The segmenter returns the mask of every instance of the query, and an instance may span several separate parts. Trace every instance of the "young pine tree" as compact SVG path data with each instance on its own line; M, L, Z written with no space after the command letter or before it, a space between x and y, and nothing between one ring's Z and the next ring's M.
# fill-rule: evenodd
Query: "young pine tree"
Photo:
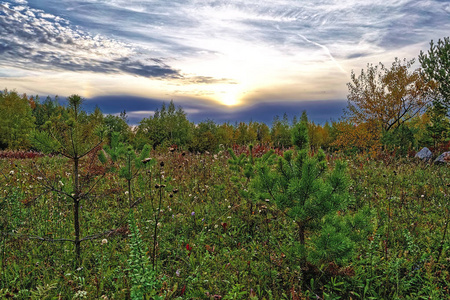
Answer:
M58 153L67 158L72 162L72 182L73 190L70 194L60 190L53 190L71 199L73 204L73 222L75 239L73 241L75 246L76 264L81 264L81 245L80 208L81 202L88 197L89 192L85 192L81 189L80 178L80 161L96 149L102 142L101 136L96 133L96 129L87 122L84 112L81 108L84 99L77 95L68 96L69 106L69 119L64 123L58 124L58 126L53 126L49 121L45 125L48 131L35 131L31 133L30 139L34 147L46 153Z
M259 160L255 168L257 173L251 183L251 190L257 200L269 200L275 203L280 210L290 219L296 223L302 263L303 265L308 258L310 262L321 263L334 261L338 263L342 262L351 256L354 243L354 235L350 234L356 226L353 217L345 216L345 212L350 202L350 196L349 192L350 180L345 162L337 161L334 169L328 170L324 152L320 149L315 156L309 157L307 150L307 126L304 130L302 122L295 124L293 132L293 144L297 146L295 151L285 151L284 156L275 161L273 154L269 153L272 157Z
M125 179L127 183L128 200L130 208L133 206L132 187L132 181L139 173L139 171L143 169L145 164L154 165L156 160L147 158L151 150L149 145L145 144L139 155L134 151L131 145L127 145L119 142L120 138L120 133L114 131L111 135L111 142L109 146L105 145L103 149L105 151L99 153L99 158L102 163L106 163L107 161L106 153L114 164L118 165L119 175L120 177Z

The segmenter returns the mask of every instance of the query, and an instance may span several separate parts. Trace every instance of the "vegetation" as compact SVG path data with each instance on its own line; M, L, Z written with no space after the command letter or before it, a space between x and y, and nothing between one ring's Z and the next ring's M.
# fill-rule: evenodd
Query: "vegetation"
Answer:
M450 220L450 172L447 166L423 162L413 157L418 147L429 146L436 156L449 148L447 107L436 92L436 85L420 71L408 72L411 62L395 60L391 68L370 66L349 84L349 115L340 121L321 125L309 121L305 111L299 118L275 117L271 127L257 122L218 125L210 119L194 125L187 118L181 107L163 105L154 116L144 119L134 130L128 125L125 111L119 116L104 116L98 107L92 114L83 110L83 98L72 94L66 108L49 98L44 101L6 90L0 94L0 142L3 149L0 153L0 297L20 299L403 299L446 299L450 297L450 244L448 224Z

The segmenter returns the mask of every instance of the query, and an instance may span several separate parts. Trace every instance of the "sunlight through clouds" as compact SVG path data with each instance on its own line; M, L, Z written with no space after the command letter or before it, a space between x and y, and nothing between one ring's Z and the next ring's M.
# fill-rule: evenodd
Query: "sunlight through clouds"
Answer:
M391 63L395 57L413 58L427 46L431 39L437 40L450 32L448 3L436 0L424 1L403 0L391 2L379 0L346 0L342 1L322 0L283 0L277 1L235 0L183 0L165 1L111 0L16 0L0 2L0 85L11 86L11 82L18 83L13 87L26 87L27 91L43 91L42 87L37 87L35 82L47 82L49 95L54 87L62 95L71 94L77 85L88 97L129 93L136 96L172 98L176 97L181 101L209 101L218 105L233 106L247 106L266 101L295 101L345 99L351 69L362 69L369 63ZM63 78L48 77L49 71L70 74L65 85Z

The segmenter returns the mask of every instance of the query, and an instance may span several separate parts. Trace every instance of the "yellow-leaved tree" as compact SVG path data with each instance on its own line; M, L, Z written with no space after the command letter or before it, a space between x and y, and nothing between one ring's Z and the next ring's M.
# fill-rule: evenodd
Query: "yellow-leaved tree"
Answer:
M349 90L348 99L348 104L349 120L354 123L358 124L375 121L379 125L381 130L388 131L394 129L423 111L430 101L428 93L429 85L426 83L418 70L411 71L409 70L414 63L414 59L408 61L396 59L392 64L391 68L387 68L380 62L378 66L368 65L366 72L363 69L358 77L352 70L351 77L351 82L347 84Z

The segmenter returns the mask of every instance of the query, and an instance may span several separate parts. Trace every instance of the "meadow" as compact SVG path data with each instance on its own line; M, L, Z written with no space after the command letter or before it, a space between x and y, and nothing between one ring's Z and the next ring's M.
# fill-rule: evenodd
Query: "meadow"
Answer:
M274 152L262 147L238 147L231 151L223 149L217 153L192 153L176 149L154 151L134 157L135 167L126 158L100 160L98 154L103 151L99 146L79 161L80 204L79 211L80 237L80 256L76 255L73 194L75 181L73 160L59 155L13 155L0 159L0 200L1 252L0 297L17 299L450 299L450 241L448 237L448 224L450 216L449 183L450 172L447 166L429 164L409 157L356 155L305 153L295 150ZM289 193L298 194L305 190L304 185L292 192L280 184L268 195L258 183L264 180L264 175L282 177L280 171L303 154L303 165L323 173L319 184L345 177L344 191L335 201L345 201L346 205L335 204L327 215L313 214L304 220L318 219L304 227L292 215L305 213L280 200ZM129 178L122 172L127 167L134 168ZM311 199L322 197L312 193ZM333 172L342 166L342 173Z

